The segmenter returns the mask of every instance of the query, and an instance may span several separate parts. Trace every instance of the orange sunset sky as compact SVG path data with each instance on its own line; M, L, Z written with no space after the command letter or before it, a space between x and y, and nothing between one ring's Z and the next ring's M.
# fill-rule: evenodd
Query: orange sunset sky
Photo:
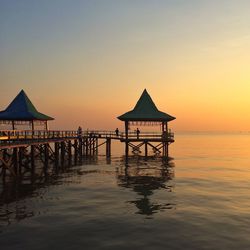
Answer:
M66 129L75 129L80 125L85 129L106 129L123 128L123 124L116 117L133 108L145 87L160 110L178 118L169 125L175 131L250 131L250 17L249 13L250 1L244 0L223 0L219 1L209 0L124 1L83 1L49 0L40 1L22 0L2 0L0 4L0 76L1 90L0 107L2 111L23 88L39 111L56 118L51 124L49 128Z

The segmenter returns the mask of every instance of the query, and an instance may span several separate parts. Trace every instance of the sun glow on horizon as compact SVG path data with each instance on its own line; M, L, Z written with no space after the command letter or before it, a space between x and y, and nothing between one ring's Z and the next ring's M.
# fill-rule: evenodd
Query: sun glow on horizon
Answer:
M2 1L0 12L1 33L0 58L1 99L0 110L4 109L21 89L24 89L39 111L56 118L50 128L75 129L80 125L84 128L105 129L123 128L123 124L117 117L133 108L145 87L148 90L158 109L176 117L169 125L174 131L249 131L250 123L250 83L250 67L249 61L250 39L249 30L250 18L249 14L250 2L241 0L237 1L184 1L179 2L163 1L141 1L131 2L123 1L118 4L116 1L87 1L73 2L49 1L35 2L25 1Z

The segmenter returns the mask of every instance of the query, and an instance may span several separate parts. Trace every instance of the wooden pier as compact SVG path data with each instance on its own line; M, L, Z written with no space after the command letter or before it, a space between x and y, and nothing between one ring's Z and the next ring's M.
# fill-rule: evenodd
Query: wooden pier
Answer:
M32 103L26 94L23 90L18 94L5 110L0 111L0 124L11 125L12 130L0 130L0 174L4 180L6 175L19 176L28 171L32 173L35 171L36 161L42 163L45 173L52 164L57 169L61 167L80 164L84 157L94 156L98 155L99 147L105 147L105 155L109 159L112 153L112 141L116 140L125 144L125 157L127 158L130 152L136 154L140 154L146 157L151 153L149 149L152 149L153 154L160 155L165 158L168 158L168 147L174 140L174 136L168 128L168 122L176 118L158 110L145 88L133 110L129 111L118 117L118 119L124 122L125 128L124 132L117 129L114 131L82 131L80 126L77 131L60 131L48 129L48 121L54 118L39 112ZM162 129L158 132L141 132L138 127L145 126L157 126ZM32 129L26 130L17 130L16 126L25 124ZM37 125L43 125L44 129L40 130L36 129ZM136 126L136 130L131 129Z
M98 155L98 149L101 147L106 147L104 151L107 158L111 156L111 147L112 141L117 140L128 145L132 153L141 153L142 149L145 148L144 155L148 156L149 153L148 148L152 148L153 153L167 156L164 147L175 141L172 133L164 136L160 133L151 133L149 132L141 133L139 137L135 132L131 132L126 136L125 132L116 133L115 131L83 131L79 135L79 131L61 131L39 130L0 130L0 174L4 177L7 172L14 176L21 175L23 171L29 170L33 171L35 167L35 161L41 161L45 169L49 167L51 164L55 166L55 168L67 166L72 164L76 165L81 164L83 157ZM127 157L129 152L125 150L125 155L127 152Z

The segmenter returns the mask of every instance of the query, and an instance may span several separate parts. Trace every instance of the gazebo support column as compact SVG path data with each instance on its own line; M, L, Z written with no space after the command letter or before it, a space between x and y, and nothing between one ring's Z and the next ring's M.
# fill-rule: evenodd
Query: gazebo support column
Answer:
M127 158L129 151L128 136L128 121L125 121L125 136L126 140L125 145L125 154Z
M45 130L48 130L48 123L46 119L45 124Z
M32 119L31 123L32 137L33 139L34 131L34 121Z
M31 128L33 132L34 130L34 121L32 119L31 124Z
M168 132L168 123L166 122L162 122L162 130L163 134L164 132Z
M168 137L169 139L168 132L168 123L166 122L162 122L162 133L163 145L162 156L164 157L168 157Z
M169 138L168 131L168 125L167 121L165 125L166 129L166 147L165 145L166 148L165 157L168 157L168 149L169 143L168 142Z

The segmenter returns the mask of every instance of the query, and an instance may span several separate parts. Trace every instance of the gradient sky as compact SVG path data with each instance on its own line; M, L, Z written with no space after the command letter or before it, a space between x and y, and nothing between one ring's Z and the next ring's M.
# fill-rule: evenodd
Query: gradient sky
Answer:
M149 92L159 109L178 118L170 124L175 131L250 131L250 125L250 0L244 0L153 0L129 0L125 1L115 0L111 1L105 0L0 0L0 80L1 88L0 109L4 109L20 90L24 89L39 111L55 117L50 128L75 129L80 125L84 128L107 129L124 126L116 117L133 108L145 87Z

